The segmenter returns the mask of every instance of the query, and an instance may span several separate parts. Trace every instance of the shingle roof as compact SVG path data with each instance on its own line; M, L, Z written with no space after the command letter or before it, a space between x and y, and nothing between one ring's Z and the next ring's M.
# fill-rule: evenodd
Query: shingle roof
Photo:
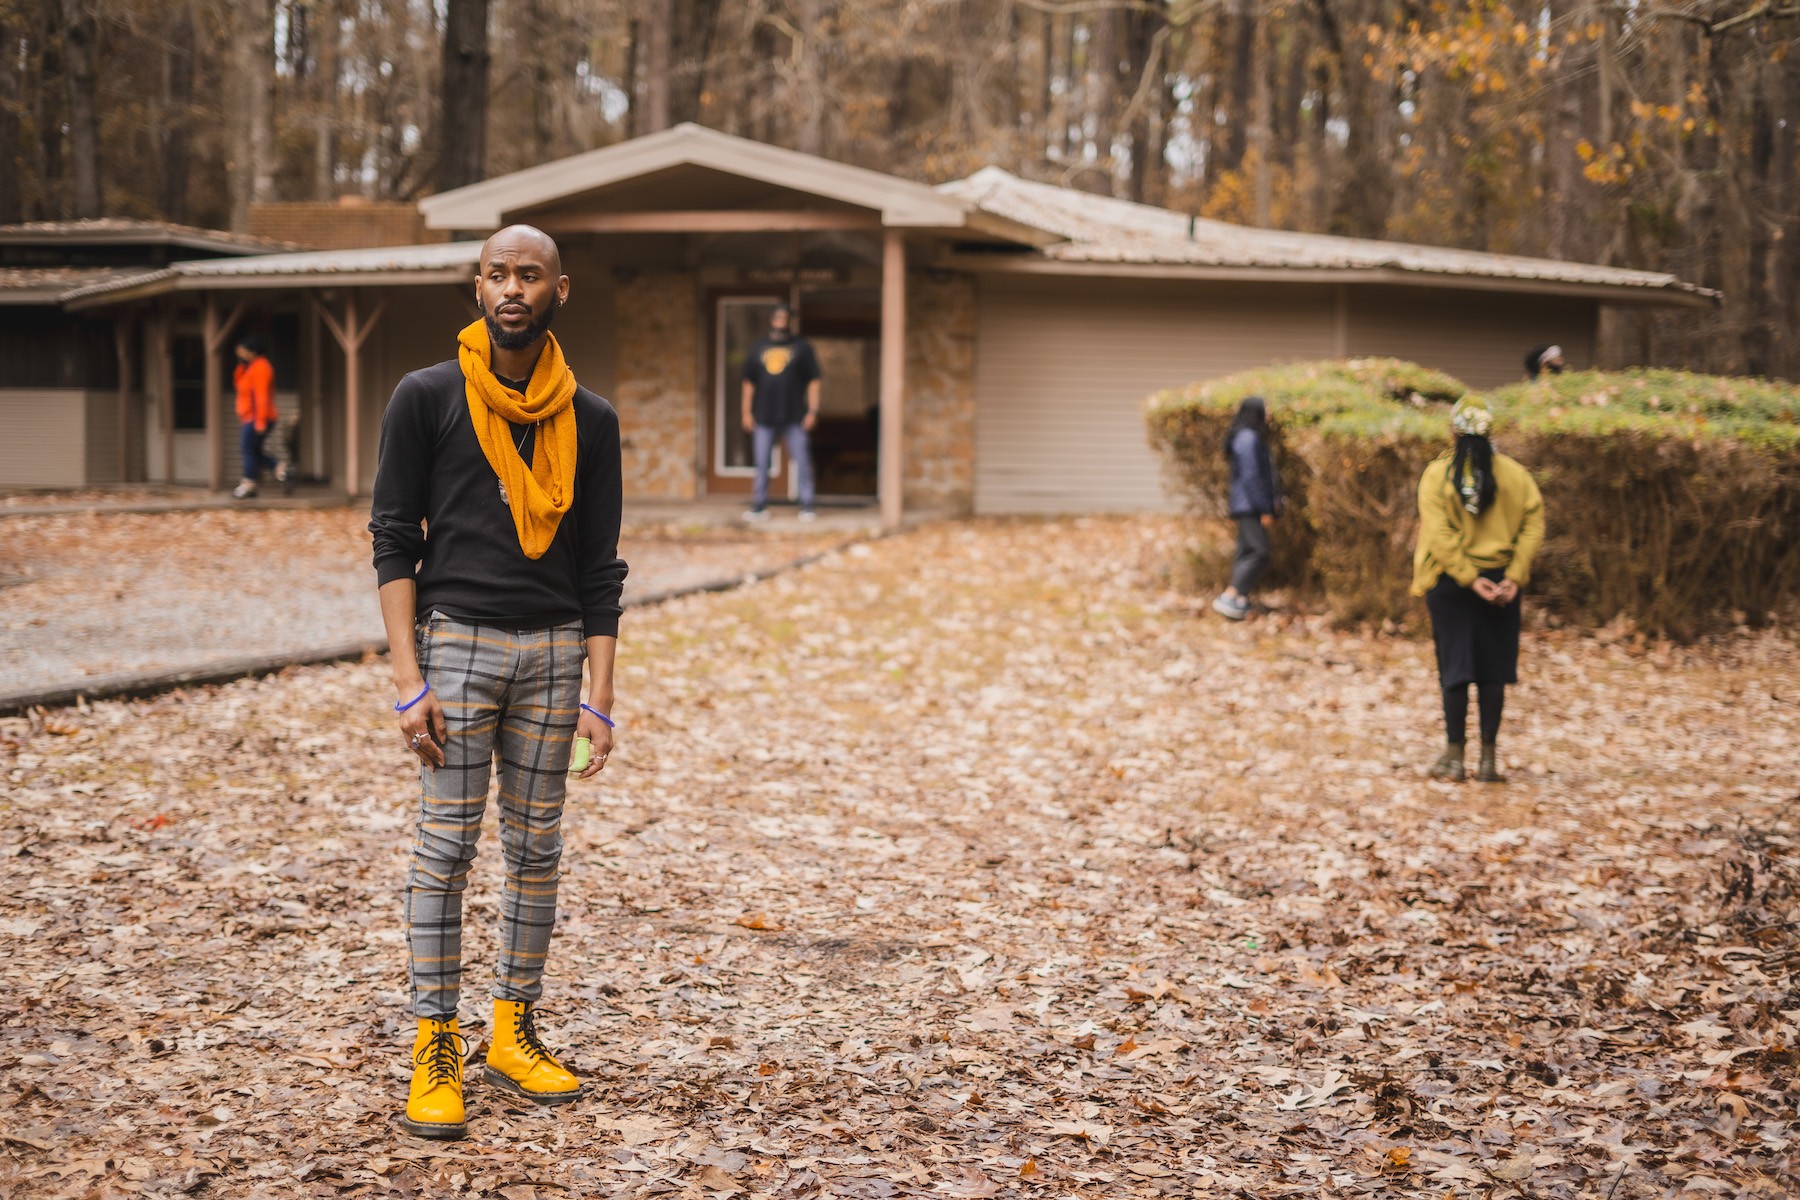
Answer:
M0 267L0 305L55 304L71 289L135 276L143 273L140 268L55 266L51 267Z
M357 283L425 282L435 277L451 279L472 278L482 242L460 242L344 250L312 251L181 262L153 271L147 271L73 288L62 295L64 303L138 290L155 293L207 286L290 287L351 274L358 276Z
M1129 266L1179 266L1298 271L1395 272L1421 276L1472 277L1519 282L1669 292L1715 300L1719 294L1668 274L1536 258L1241 226L1019 178L997 167L988 167L967 178L940 185L940 190L972 201L988 212L1057 233L1068 240L1042 248L1036 256L1058 263Z
M61 221L45 221L0 225L0 244L40 243L91 244L148 243L168 244L249 254L292 249L293 244L163 221L128 218L92 218Z

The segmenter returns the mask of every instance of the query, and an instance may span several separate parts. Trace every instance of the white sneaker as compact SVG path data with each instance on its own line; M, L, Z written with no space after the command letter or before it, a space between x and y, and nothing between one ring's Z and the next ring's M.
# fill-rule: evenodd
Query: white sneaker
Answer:
M257 489L253 484L241 483L231 493L234 498L239 499L254 498L257 494Z
M816 511L812 509L802 509L798 515L798 519L802 522L812 522L818 520Z
M749 509L744 512L741 519L747 522L758 523L770 520L770 514L764 509Z
M1229 620L1238 621L1244 620L1249 610L1249 602L1241 597L1237 598L1221 593L1212 603L1213 610Z

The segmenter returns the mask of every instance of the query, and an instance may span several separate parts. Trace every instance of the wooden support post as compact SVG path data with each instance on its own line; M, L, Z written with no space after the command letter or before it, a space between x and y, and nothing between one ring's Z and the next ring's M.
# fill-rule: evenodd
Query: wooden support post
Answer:
M880 377L880 408L878 490L883 528L898 529L903 519L904 460L903 451L905 384L904 372L905 356L906 253L903 233L889 228L884 234L881 306Z
M113 322L118 375L117 401L118 405L118 483L132 482L131 453L132 434L131 405L133 375L131 351L135 324L135 318L122 313Z
M1340 360L1348 357L1349 335L1348 286L1340 283L1334 286L1334 319L1332 343L1332 357Z
M171 301L164 301L156 319L157 365L163 427L163 462L162 481L166 486L175 483L175 414L173 344L174 313Z
M241 319L247 303L241 300L221 322L215 293L208 291L204 296L203 317L203 342L205 350L205 398L204 429L209 451L209 485L213 491L223 490L224 480L224 447L220 427L223 406L221 356L231 332Z
M377 302L365 320L359 322L356 290L349 290L346 295L345 316L341 322L317 299L312 300L315 308L332 333L345 357L345 493L354 499L360 486L360 352L363 344L384 313L386 298Z
M220 491L223 485L223 453L218 426L222 386L221 376L222 368L215 350L215 344L219 336L216 298L212 292L206 292L203 303L203 346L205 351L204 372L204 406L203 429L208 452L208 484L211 490Z

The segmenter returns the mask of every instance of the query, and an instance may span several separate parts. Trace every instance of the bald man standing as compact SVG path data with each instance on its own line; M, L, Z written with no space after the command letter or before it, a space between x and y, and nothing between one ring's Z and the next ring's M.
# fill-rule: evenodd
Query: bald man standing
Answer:
M500 899L500 942L484 1081L529 1102L557 1105L580 1097L583 1087L543 1044L534 1018L556 913L563 807L569 774L585 780L603 769L612 746L613 667L626 566L616 553L622 507L618 417L606 401L578 385L550 328L571 287L553 239L529 226L497 232L484 246L474 294L482 316L458 333L458 357L403 377L383 416L370 526L381 609L388 636L400 738L420 767L421 801L405 895L412 1014L417 1018L413 1076L403 1126L418 1136L453 1140L466 1134L462 1068L469 1046L459 1027L462 898L481 828L494 761L499 763L499 825L505 868Z

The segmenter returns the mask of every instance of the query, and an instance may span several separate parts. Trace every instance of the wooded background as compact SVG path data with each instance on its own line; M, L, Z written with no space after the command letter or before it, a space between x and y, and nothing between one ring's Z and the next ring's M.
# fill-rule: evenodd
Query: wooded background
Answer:
M1666 270L1726 293L1717 314L1609 317L1602 359L1800 378L1800 165L1800 4L1757 0L1267 0L71 0L0 1L0 222L112 215L244 229L255 200L408 199L687 121L936 183L993 163L1030 177L1244 223Z

